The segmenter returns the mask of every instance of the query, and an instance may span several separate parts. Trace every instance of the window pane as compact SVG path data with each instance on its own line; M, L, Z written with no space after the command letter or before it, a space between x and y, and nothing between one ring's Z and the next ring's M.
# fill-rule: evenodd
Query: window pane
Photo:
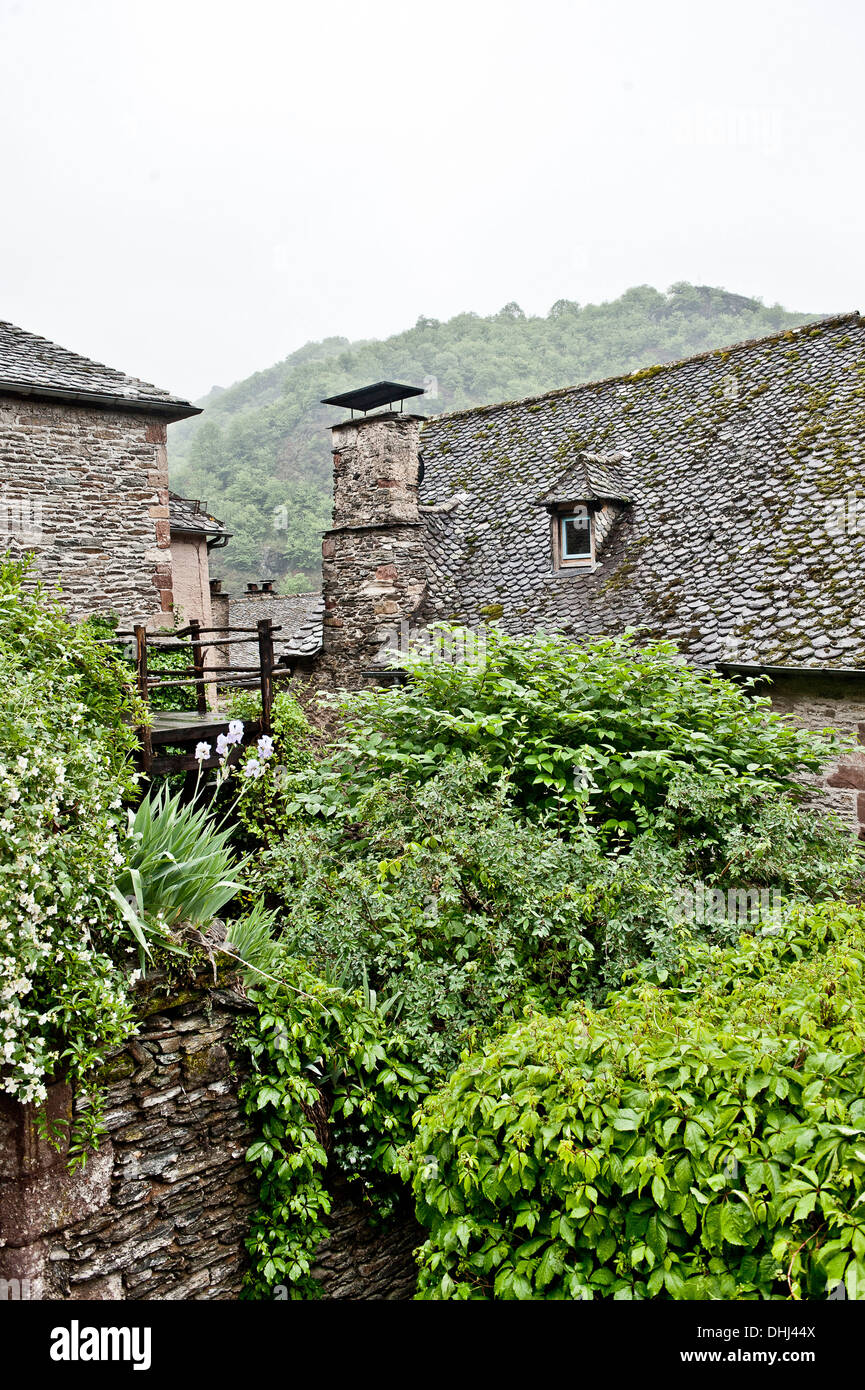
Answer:
M562 518L562 555L564 559L583 558L591 557L591 519L588 511L584 513Z

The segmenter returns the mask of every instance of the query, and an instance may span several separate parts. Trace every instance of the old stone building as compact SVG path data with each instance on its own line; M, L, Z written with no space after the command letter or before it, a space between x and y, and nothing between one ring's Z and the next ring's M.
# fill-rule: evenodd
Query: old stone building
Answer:
M74 617L111 610L127 621L163 622L173 603L166 437L168 423L200 413L184 399L0 321L0 524L4 533L0 549L33 553L40 578L50 586L60 585L63 601Z
M183 626L194 618L205 628L218 625L214 616L214 604L209 568L209 556L212 549L223 547L230 540L230 534L224 525L197 500L184 498L170 491L169 500L173 606L176 621Z
M865 322L854 313L629 375L430 419L390 411L344 422L334 428L334 522L323 541L323 622L319 680L359 684L387 665L387 649L435 620L454 619L476 628L495 617L510 632L550 631L577 637L637 629L648 637L673 639L687 660L738 677L768 677L776 706L813 726L833 725L862 744L865 721ZM827 777L830 801L851 824L865 827L865 755L855 751Z

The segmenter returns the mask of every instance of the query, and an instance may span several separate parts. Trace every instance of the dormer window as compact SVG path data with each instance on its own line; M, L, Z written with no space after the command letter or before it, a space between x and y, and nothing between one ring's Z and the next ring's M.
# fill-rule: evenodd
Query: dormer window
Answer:
M598 455L580 451L552 486L535 500L535 505L543 508L549 515L552 566L549 578L586 572L590 574L602 563L605 550L631 504L622 479L618 476L617 465L626 455Z
M581 505L559 515L558 560L561 567L580 566L591 566L593 559L594 542L592 516L587 506Z

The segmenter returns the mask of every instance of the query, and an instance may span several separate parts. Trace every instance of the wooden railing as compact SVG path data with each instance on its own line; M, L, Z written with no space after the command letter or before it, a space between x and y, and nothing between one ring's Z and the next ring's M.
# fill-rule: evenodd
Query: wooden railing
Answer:
M197 620L167 634L159 631L149 632L143 624L136 624L131 632L118 631L112 638L99 640L111 645L127 646L133 638L137 690L149 709L153 692L174 687L194 687L196 712L156 711L151 725L139 728L143 771L194 770L199 764L189 753L154 756L154 743L187 747L205 740L228 721L215 710L217 691L227 687L249 688L259 686L261 701L261 717L253 723L256 733L269 733L271 729L275 660L273 635L280 630L266 617L253 628L212 627L204 629ZM257 645L258 662L254 665L238 664L208 664L207 652L239 645L250 646L253 639ZM150 667L149 653L190 653L191 665L156 671ZM216 764L215 756L203 765Z
M149 633L143 625L134 626L138 691L148 703L150 691L166 687L195 686L197 711L204 714L207 709L207 685L250 685L256 677L260 680L263 717L269 722L272 705L272 679L275 666L273 633L278 630L269 619L261 619L255 628L202 628L195 619L186 627L172 633L173 641L167 643L159 640L159 634ZM223 648L238 644L249 645L249 637L257 638L259 660L256 665L205 665L204 652L210 648ZM192 667L176 668L182 675L173 674L166 679L162 672L152 676L148 669L148 646L161 652L185 652L190 648L193 662ZM208 639L207 633L225 634ZM188 644L181 641L185 636L189 638Z

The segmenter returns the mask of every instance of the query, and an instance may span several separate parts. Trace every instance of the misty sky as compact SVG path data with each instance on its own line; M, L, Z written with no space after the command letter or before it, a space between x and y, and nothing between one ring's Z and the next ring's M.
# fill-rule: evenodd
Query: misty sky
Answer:
M436 4L190 0L0 0L0 100L3 135L0 232L0 317L192 398L272 364L312 337L381 337L412 325L420 314L444 319L467 308L486 314L515 299L530 313L544 313L561 296L584 302L613 298L633 284L705 283L820 313L863 307L863 7L852 0L736 0L723 6L626 0L609 5L539 0L439 0Z

